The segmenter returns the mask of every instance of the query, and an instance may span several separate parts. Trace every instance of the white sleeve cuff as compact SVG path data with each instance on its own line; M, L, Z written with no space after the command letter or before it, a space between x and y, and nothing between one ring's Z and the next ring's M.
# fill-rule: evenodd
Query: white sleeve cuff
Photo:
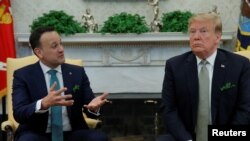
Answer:
M100 107L97 112L90 111L88 108L88 112L95 115L96 116L100 116Z
M36 106L35 113L44 113L48 111L49 110L41 110L41 103L42 99L41 99L37 101Z

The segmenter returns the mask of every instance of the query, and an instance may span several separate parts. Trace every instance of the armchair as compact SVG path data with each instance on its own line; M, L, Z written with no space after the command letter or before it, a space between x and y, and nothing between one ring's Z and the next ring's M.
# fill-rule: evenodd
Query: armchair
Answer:
M7 141L13 141L14 139L14 134L18 126L18 124L15 120L13 116L12 101L12 88L13 74L15 70L22 67L36 62L38 59L37 57L33 55L34 56L30 56L22 58L8 58L7 61L7 96L6 94L7 100L7 101L8 120L3 122L2 121L1 128L2 131L6 131L7 135ZM101 120L88 118L85 113L83 113L83 117L85 120L89 128L97 128L100 126L101 122ZM72 64L80 66L83 66L83 64L82 60L78 59L66 59L66 63Z
M244 51L239 51L235 52L235 53L243 56L248 58L249 60L250 58L250 50L246 50Z

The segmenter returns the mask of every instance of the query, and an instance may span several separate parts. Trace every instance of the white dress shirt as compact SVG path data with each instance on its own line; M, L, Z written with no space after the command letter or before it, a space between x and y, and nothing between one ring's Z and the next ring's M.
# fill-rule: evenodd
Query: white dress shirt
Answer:
M62 106L63 125L63 131L71 131L72 128L71 127L67 112L66 107L67 106ZM43 72L45 79L48 92L49 92L50 86L50 74L46 73L52 68L49 68L49 67L45 65L40 61L41 62L39 62ZM61 65L56 68L53 69L58 71L57 72L56 74L60 84L60 88L64 87L63 82L61 67ZM48 110L41 110L41 103L42 99L41 99L37 101L36 106L36 111L34 112L39 113L43 113L47 111ZM49 115L47 128L46 132L51 132L51 116L50 107L49 110ZM64 95L64 93L61 94Z

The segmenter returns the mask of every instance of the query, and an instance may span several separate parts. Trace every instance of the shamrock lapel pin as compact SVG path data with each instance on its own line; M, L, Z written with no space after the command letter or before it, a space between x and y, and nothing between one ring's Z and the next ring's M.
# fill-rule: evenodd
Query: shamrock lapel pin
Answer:
M75 92L80 89L80 86L79 85L75 85L73 88L73 92Z

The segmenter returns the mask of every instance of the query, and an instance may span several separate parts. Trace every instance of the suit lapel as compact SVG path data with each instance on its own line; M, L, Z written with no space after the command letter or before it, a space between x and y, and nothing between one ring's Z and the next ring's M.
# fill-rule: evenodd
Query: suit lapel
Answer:
M64 84L64 87L67 87L67 90L63 93L66 94L72 94L73 86L72 86L74 83L73 84L73 80L72 76L74 75L71 70L68 66L67 64L62 64L61 67L62 71L62 75ZM71 117L71 108L68 108L71 106L67 106L68 116Z
M212 83L211 102L211 107L212 119L212 123L216 122L215 121L220 100L220 88L223 84L225 80L226 73L228 61L227 63L226 58L224 54L218 49L217 55L215 61L213 73Z
M37 83L37 86L40 86L41 89L35 90L37 91L37 95L38 99L40 99L46 96L47 94L48 93L45 79L44 74L40 65L38 61L37 63L34 64L34 76L30 78L34 78L34 81L31 83ZM42 81L37 81L37 80L41 80Z
M198 96L198 76L197 65L197 61L195 55L191 54L188 57L184 67L186 67L183 69L188 71L186 71L187 81L189 83L187 83L190 95L190 100L192 105L193 113L192 112L193 118L192 117L194 126L195 125L196 121L197 110Z
M67 65L68 64L62 64L61 67L62 71L62 75L64 84L64 87L67 87L67 91L64 93L68 94L66 93L72 93L73 78L72 78L74 74L73 74L71 70Z

